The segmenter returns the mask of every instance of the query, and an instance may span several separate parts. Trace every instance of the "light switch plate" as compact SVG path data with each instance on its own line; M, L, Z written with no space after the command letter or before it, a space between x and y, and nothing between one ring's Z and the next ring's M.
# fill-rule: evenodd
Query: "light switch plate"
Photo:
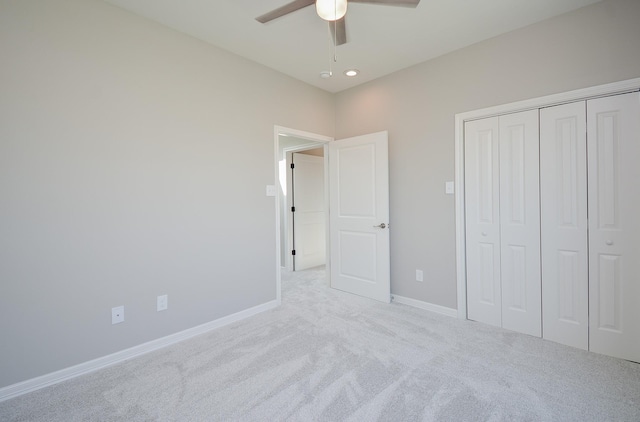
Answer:
M266 196L271 197L275 197L276 195L276 189L275 185L267 185L266 188Z
M454 194L454 183L453 181L449 181L445 183L445 193L448 194Z

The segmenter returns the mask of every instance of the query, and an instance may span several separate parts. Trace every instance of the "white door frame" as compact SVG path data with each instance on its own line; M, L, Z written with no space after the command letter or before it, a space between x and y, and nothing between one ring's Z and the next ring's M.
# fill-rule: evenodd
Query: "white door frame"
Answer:
M334 140L334 138L327 136L285 127L274 125L274 179L277 183L279 179L279 139L281 135L290 136L324 144L325 190L325 207L327 238L328 240L329 218L328 186L328 143ZM275 238L276 244L276 301L279 306L281 303L281 262L280 213L284 211L280 209L281 195L280 189L276 189L275 207L276 229L276 234ZM297 149L299 150L310 149L310 144L297 147L287 148L286 152L292 152ZM327 281L329 280L330 270L330 262L327 258ZM327 240L327 257L330 257L329 243Z
M466 263L465 225L464 180L464 125L467 121L556 105L598 97L625 93L640 90L640 78L626 80L602 85L516 102L487 108L455 114L455 202L456 224L456 261L457 283L457 314L459 319L467 319Z

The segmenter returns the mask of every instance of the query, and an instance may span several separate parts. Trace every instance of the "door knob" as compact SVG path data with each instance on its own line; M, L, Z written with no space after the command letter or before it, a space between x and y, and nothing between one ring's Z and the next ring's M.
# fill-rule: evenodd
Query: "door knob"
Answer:
M612 240L608 240L604 243L607 243L605 244L609 246L613 245L614 242Z
M482 236L486 237L487 236L487 232L482 232L482 234L481 232Z
M372 227L379 228L383 229L387 227L385 223L382 223L380 224Z

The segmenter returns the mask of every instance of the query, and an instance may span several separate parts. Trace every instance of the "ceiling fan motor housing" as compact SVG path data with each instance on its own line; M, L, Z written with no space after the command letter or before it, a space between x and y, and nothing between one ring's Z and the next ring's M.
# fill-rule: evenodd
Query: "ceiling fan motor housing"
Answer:
M347 9L347 0L316 0L315 4L317 13L321 18L327 21L335 21L340 19L346 15Z

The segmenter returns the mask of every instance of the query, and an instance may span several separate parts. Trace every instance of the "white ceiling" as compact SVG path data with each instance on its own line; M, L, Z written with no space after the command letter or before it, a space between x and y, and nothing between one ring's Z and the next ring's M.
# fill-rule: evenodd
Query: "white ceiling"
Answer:
M113 4L252 60L330 92L337 92L509 31L600 1L596 0L422 0L417 8L391 7L367 4L350 4L346 17L348 43L337 48L337 62L332 63L334 77L325 80L319 76L321 71L328 70L333 54L327 23L319 18L311 6L265 24L255 21L256 17L287 3L292 0L104 0ZM355 67L362 73L354 78L347 78L342 71Z

